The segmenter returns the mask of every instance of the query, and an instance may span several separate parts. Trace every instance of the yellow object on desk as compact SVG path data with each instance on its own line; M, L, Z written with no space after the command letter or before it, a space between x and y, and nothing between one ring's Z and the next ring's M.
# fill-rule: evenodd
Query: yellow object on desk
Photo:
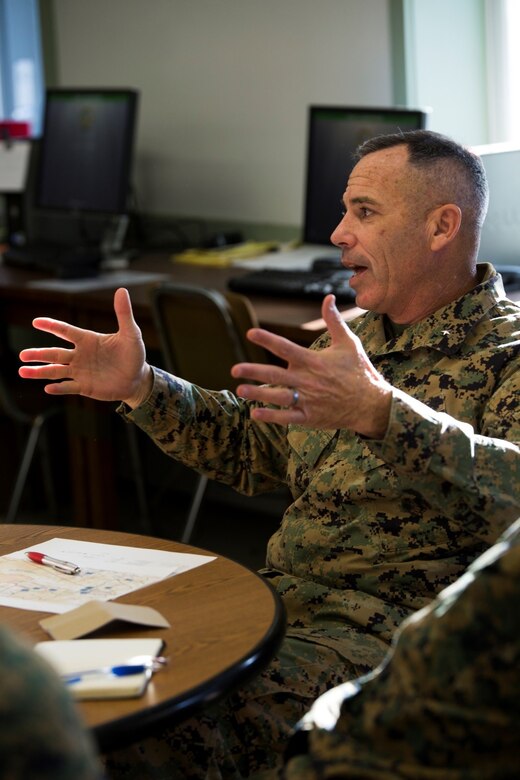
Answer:
M259 242L257 241L248 241L236 245L207 249L189 249L177 254L174 254L171 258L173 262L220 267L227 267L232 265L236 261L260 256L269 252L276 251L279 247L278 242L268 241Z

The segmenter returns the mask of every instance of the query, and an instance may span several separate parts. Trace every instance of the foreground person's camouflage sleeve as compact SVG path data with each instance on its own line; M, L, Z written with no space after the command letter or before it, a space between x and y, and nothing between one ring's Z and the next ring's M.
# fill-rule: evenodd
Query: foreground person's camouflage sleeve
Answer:
M88 733L81 723L73 701L58 677L36 654L0 626L0 776L6 780L100 780L104 776L92 742Z
M434 603L407 620L396 636L394 647L381 668L354 683L346 683L321 697L304 720L307 736L307 746L301 735L295 738L288 752L298 753L289 760L285 780L316 780L323 778L387 780L503 780L520 776L518 745L520 723L520 519L511 527L502 540L477 560L463 577L440 594Z

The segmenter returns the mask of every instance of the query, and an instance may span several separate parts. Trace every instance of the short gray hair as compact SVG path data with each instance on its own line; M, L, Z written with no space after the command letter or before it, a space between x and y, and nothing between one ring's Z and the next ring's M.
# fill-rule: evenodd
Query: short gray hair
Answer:
M374 152L402 145L407 147L409 164L427 173L436 193L446 202L454 202L460 206L467 223L467 227L478 242L480 233L487 211L489 199L489 189L485 169L480 158L464 146L441 134L427 130L413 130L399 133L380 135L368 140L359 146L355 153L356 161Z

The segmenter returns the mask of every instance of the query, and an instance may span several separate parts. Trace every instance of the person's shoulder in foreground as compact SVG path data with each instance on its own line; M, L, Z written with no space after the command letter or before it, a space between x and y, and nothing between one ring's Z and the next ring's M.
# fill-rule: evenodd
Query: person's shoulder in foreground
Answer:
M441 593L429 606L405 621L385 662L371 674L333 689L319 698L302 723L289 748L284 780L314 780L325 777L426 780L493 780L518 777L520 772L517 746L520 723L520 621L518 617L520 594L520 519L514 523L497 543L475 561L461 578Z
M0 627L0 747L0 777L10 780L102 780L104 774L89 734L81 722L74 703L59 678L36 653L4 628Z

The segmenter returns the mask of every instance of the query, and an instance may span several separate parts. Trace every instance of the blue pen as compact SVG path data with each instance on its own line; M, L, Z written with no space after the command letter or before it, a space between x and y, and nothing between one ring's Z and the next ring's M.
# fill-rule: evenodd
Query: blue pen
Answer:
M92 669L66 675L62 675L61 678L67 685L79 682L87 676L98 675L112 675L118 677L128 676L138 674L152 670L152 664L124 664L118 666L104 667L96 669Z

